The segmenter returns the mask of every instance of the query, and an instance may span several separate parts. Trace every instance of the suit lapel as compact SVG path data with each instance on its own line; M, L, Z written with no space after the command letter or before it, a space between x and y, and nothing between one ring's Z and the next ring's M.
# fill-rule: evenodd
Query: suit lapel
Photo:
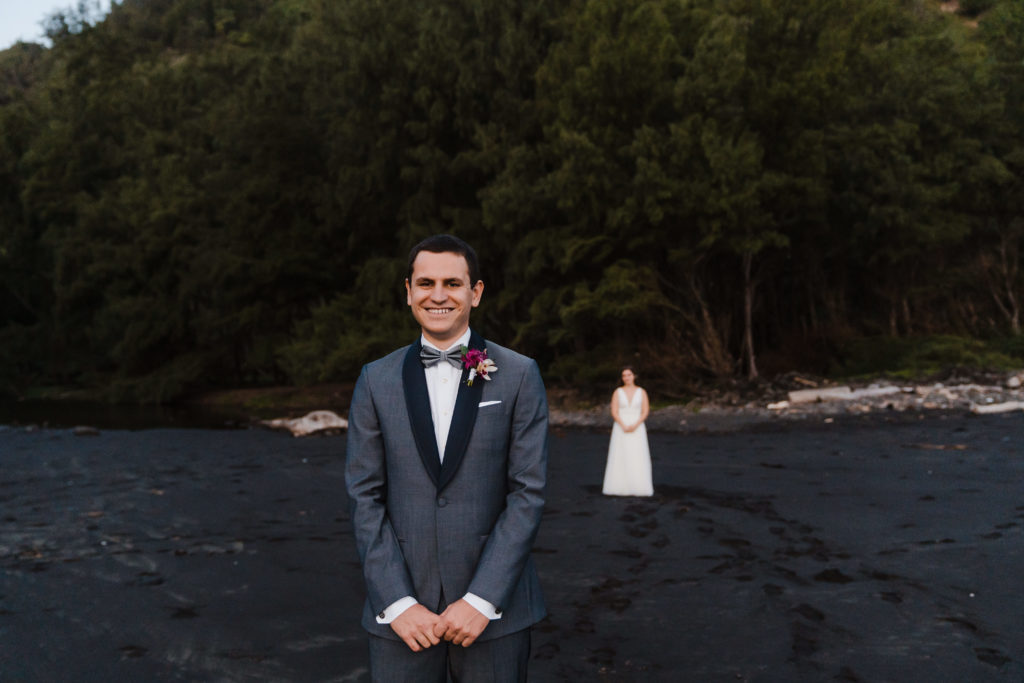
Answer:
M428 392L423 367L419 356L422 343L418 340L409 347L404 360L402 369L403 385L408 414L418 453L428 474L436 487L440 488L439 483L441 467L432 419Z
M467 386L468 369L464 367L445 448L445 453L436 487L440 492L453 478L465 454L475 423L485 380L478 376L471 386ZM485 341L474 330L471 334L468 347L471 349L485 349Z

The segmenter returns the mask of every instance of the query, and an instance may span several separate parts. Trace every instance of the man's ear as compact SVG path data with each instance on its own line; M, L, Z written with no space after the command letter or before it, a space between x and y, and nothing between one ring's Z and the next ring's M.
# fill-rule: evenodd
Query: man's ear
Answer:
M408 278L404 280L407 297L407 305L412 307L411 292L411 286L410 282Z
M472 307L477 307L481 301L482 295L484 288L484 284L482 280L478 280L472 289L473 293Z

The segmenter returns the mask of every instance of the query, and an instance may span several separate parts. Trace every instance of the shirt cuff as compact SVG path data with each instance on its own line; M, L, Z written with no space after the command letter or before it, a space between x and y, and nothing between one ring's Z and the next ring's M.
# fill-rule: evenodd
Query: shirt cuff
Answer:
M414 605L418 604L417 600L411 596L406 596L391 604L375 617L378 624L389 624L409 608Z
M501 613L496 607L489 602L471 593L467 593L463 598L467 602L490 620L497 620L501 618Z

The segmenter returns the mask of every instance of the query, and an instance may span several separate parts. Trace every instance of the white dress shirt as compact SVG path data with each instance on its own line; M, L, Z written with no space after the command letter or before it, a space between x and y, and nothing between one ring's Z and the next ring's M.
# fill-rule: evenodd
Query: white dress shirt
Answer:
M438 452L443 464L444 453L462 373L462 367L458 368L446 361L440 361L432 366L424 369ZM456 349L463 345L468 345L470 332L469 328L450 348ZM443 352L448 349L439 349L421 336L421 344Z
M424 370L429 397L431 413L439 456L443 462L445 448L461 379L462 371L444 360ZM408 608L419 602L411 596L406 596L388 606L383 613L383 617L378 615L375 620L381 624L389 624ZM467 593L463 599L491 620L500 619L500 615L493 604L471 593ZM421 335L421 344L443 352L469 343L470 331L468 327L466 331L449 349L438 349Z

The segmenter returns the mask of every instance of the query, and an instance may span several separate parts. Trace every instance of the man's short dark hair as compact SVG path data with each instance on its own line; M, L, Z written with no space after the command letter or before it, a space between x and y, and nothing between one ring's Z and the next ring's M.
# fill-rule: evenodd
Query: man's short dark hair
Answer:
M477 256L475 251L469 244L457 237L447 234L439 234L428 237L413 247L409 254L408 263L408 273L407 277L411 282L413 271L413 263L420 252L425 251L432 253L455 253L464 257L467 263L470 281L468 286L473 287L478 281L482 280Z

